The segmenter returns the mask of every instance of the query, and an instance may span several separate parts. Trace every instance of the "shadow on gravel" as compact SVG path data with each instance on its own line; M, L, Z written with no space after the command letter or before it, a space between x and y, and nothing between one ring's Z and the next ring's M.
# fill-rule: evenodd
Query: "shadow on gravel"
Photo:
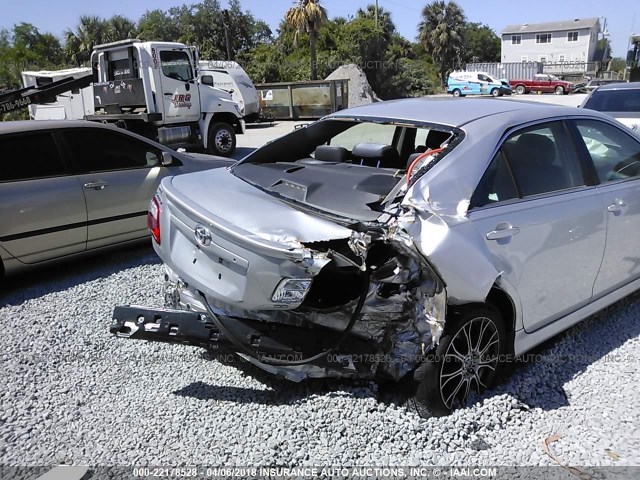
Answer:
M229 386L214 385L199 381L190 384L172 393L178 396L189 397L204 401L229 401L240 404L286 405L290 405L313 395L339 396L346 395L359 398L375 396L375 391L368 389L357 388L357 383L350 383L334 381L316 380L309 380L298 384L279 381L266 383L268 390Z
M150 245L145 243L102 253L98 255L82 257L69 261L40 268L24 273L11 276L4 280L0 287L0 308L9 304L18 304L51 293L62 291L84 283L106 277L123 270L143 265L153 265L161 262Z
M625 363L632 360L618 357L611 353L629 340L640 336L640 323L637 319L640 308L640 292L637 292L601 311L537 347L517 361L507 365L496 386L484 394L479 398L485 398L504 393L511 394L529 407L553 410L570 404L571 399L565 390L564 385L587 370L593 364L599 361L614 362L624 372Z
M370 381L360 380L312 379L297 383L279 378L262 370L238 356L235 362L217 360L224 365L231 366L239 371L245 376L257 381L264 385L265 389L256 389L241 387L214 385L199 381L190 384L172 393L176 395L206 401L230 401L241 404L252 403L270 405L290 405L313 395L340 396L346 395L359 398L368 397L376 397L376 391L370 387ZM216 357L204 351L201 356L208 360L215 361Z

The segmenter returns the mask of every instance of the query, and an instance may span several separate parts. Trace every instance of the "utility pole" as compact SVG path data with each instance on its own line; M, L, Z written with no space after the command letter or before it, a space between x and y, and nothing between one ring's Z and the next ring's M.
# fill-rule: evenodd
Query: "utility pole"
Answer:
M379 6L379 0L376 0L375 5L375 26L376 30L378 30L379 18L378 14Z
M230 27L230 20L229 11L225 9L222 13L223 13L223 23L224 27L225 39L227 54L227 61L232 61L233 60L231 44Z

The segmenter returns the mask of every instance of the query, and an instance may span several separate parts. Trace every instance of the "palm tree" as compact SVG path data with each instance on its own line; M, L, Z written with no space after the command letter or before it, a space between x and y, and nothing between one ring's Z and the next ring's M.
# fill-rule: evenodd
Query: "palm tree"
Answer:
M107 26L106 39L110 42L135 38L136 34L136 25L132 20L120 15L116 15L107 20Z
M396 30L396 28L391 18L391 13L380 6L377 10L378 28L382 33L385 39L388 40ZM375 19L376 17L376 6L370 3L365 9L359 8L356 13L356 18Z
M311 80L317 80L317 59L316 44L318 32L322 24L327 18L327 13L325 8L320 4L320 0L297 0L293 6L285 14L285 22L296 30L296 38L300 33L307 33L309 37L311 62Z
M460 62L461 53L464 42L463 35L466 19L460 6L454 1L437 0L425 6L422 12L422 19L419 25L418 38L433 59L439 66L442 84L445 83L448 70L454 67L456 60Z
M92 51L94 46L108 41L108 33L109 29L108 22L97 16L82 15L75 30L67 30L64 32L65 40L65 51L70 57L74 63L80 65L88 60Z

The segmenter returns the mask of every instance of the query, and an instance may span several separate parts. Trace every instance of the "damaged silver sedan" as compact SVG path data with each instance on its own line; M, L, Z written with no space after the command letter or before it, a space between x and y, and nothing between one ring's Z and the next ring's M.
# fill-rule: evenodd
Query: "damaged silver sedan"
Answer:
M155 249L166 265L165 308L116 307L111 332L121 337L187 344L237 354L265 370L294 381L321 377L399 380L411 374L417 383L416 399L440 416L465 403L470 392L488 388L501 362L518 355L639 287L636 240L640 227L640 139L614 120L594 112L505 100L451 99L417 99L375 104L339 112L262 147L232 167L165 179L150 206L148 221Z

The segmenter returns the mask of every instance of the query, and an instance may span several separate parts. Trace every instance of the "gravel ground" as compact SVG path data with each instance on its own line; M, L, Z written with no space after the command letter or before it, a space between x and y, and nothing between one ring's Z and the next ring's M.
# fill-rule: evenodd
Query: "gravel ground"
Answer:
M0 314L5 326L0 337L3 380L0 385L0 464L166 465L170 464L283 465L448 465L452 463L491 465L554 465L542 449L542 440L556 433L562 437L550 446L560 461L575 465L640 465L640 324L640 293L628 298L535 350L538 358L514 366L509 376L495 389L471 400L468 406L445 418L421 418L403 395L371 383L313 381L299 385L277 380L245 364L241 369L222 364L195 348L116 339L107 333L114 304L160 305L162 301L161 265L149 247L118 252L9 280L0 293Z

